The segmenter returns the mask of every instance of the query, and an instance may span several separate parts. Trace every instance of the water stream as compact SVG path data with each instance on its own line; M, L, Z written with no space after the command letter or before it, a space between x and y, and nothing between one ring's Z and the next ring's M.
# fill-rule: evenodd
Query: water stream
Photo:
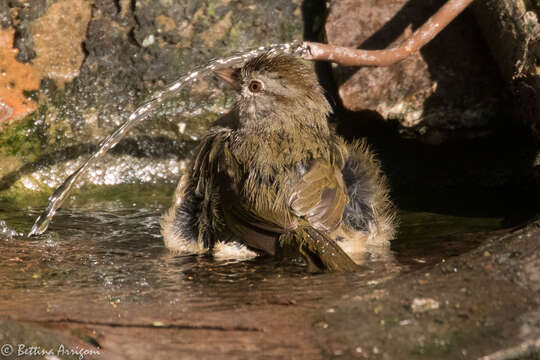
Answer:
M101 142L97 151L59 186L50 197L48 205L41 215L37 218L28 235L30 236L43 234L47 229L50 222L58 209L69 195L73 187L77 182L80 177L87 169L101 158L121 140L128 132L132 128L150 116L155 109L161 105L164 101L173 97L182 90L191 85L196 81L210 74L216 70L233 67L237 67L249 60L263 53L268 51L299 56L306 50L302 42L291 42L263 47L238 53L225 58L216 59L201 67L192 71L176 80L154 95L152 99L140 106L131 114L126 122L119 127L116 131Z

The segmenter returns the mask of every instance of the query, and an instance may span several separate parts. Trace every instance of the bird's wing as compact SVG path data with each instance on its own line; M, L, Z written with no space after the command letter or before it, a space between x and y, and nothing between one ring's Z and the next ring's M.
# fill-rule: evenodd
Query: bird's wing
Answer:
M308 170L294 187L289 202L291 208L296 215L306 218L311 226L316 229L322 231L331 232L337 229L340 225L345 207L348 202L347 188L346 188L340 168L326 161L320 160L314 160Z
M203 196L205 192L213 191L218 179L217 174L227 174L231 177L237 177L238 168L234 158L229 150L228 143L231 134L229 129L223 128L212 129L201 141L196 151L197 152L192 165L192 178L196 184L196 193Z
M246 188L237 189L234 184L245 184L240 178L232 181L229 179L228 183L222 181L223 200L223 204L225 220L230 230L238 236L242 238L247 245L257 249L262 250L270 254L275 255L278 245L277 241L280 235L290 229L296 227L296 223L294 217L285 215L290 215L283 212L272 211L268 206L272 205L272 189L268 189L267 184L260 183L257 188L253 190L259 197L259 201L247 200L242 194Z
M195 188L195 193L203 199L201 207L201 215L206 215L213 224L212 229L221 228L226 224L228 229L250 247L262 250L272 255L276 253L278 237L284 230L280 223L264 217L243 200L239 193L238 187L244 175L240 165L230 149L231 134L228 129L216 129L202 139L194 159L191 178ZM198 231L206 231L204 228Z
M195 155L190 168L184 178L185 183L181 199L177 201L174 221L178 231L189 233L206 247L212 247L218 240L217 236L223 231L223 215L220 207L221 195L218 190L219 172L226 171L226 162L231 156L226 145L230 135L230 130L225 128L213 128L201 140L195 151ZM231 167L229 171L236 169Z

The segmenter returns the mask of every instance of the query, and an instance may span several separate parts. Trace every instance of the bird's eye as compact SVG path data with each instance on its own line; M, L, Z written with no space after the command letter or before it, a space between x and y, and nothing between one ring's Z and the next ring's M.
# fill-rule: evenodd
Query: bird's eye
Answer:
M249 84L248 89L253 93L257 93L263 90L263 85L260 81L256 80L252 80Z

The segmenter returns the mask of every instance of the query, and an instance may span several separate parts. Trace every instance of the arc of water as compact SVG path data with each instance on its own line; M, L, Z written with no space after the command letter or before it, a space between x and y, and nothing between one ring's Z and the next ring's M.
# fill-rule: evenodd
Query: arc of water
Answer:
M40 235L46 231L53 217L58 209L69 195L74 185L85 171L89 167L99 160L123 138L131 128L151 115L152 111L164 101L171 98L180 92L184 88L201 77L207 75L213 71L225 68L239 66L245 62L265 52L274 51L292 55L301 56L307 51L303 43L299 42L286 43L261 47L245 52L240 52L225 58L212 60L207 65L197 69L180 78L169 85L163 90L156 93L152 99L139 107L129 116L128 120L119 127L116 131L101 142L98 150L60 185L49 198L49 203L43 212L36 220L28 236Z

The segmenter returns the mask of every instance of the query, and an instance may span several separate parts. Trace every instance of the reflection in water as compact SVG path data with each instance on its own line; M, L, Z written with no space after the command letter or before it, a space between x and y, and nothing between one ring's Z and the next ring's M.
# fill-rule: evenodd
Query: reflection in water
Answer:
M370 264L365 272L357 274L309 274L305 272L304 265L295 261L284 262L271 258L263 258L241 262L215 260L208 256L175 256L163 246L159 229L159 219L166 206L160 205L136 208L119 205L116 209L104 211L76 208L60 211L55 222L48 233L38 238L0 235L0 279L4 299L19 297L21 291L31 291L31 297L56 296L90 299L99 302L137 302L166 297L173 301L198 307L209 307L213 309L232 306L237 302L257 302L269 296L284 294L300 299L305 298L331 297L353 286L361 286L368 280L375 280L396 272L397 268L381 263ZM16 223L30 227L33 219L38 212L38 208L22 211L0 212L0 217L11 223Z
M427 263L437 262L447 256L455 255L478 245L478 240L473 241L463 235L468 228L458 228L456 224L460 223L475 231L498 227L498 222L487 219L470 220L468 225L463 219L430 214L404 214L401 237L392 245L400 262L368 261L364 272L353 274L308 274L300 260L284 262L271 258L260 258L245 262L217 261L208 256L174 256L163 246L159 228L160 216L168 205L164 195L157 200L130 202L124 200L90 201L72 204L59 213L49 232L37 238L27 238L7 226L28 230L40 208L17 209L1 204L0 216L0 268L1 300L16 301L57 298L90 301L101 303L150 303L157 300L180 305L185 309L209 310L226 309L238 303L262 303L277 295L299 300L330 299L344 294L354 288L367 286L395 276L402 271ZM453 235L451 229L460 233Z

